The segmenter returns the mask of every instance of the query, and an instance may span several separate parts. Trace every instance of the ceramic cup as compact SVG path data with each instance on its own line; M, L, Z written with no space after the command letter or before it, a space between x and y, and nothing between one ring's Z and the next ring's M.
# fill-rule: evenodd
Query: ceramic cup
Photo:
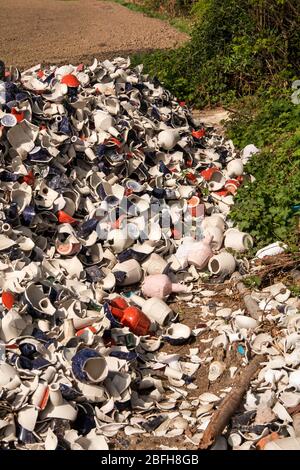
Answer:
M166 130L162 130L158 135L158 143L160 147L166 150L170 150L176 145L180 138L179 134L177 131L170 129Z
M220 250L221 246L222 247L224 236L223 232L219 227L215 226L208 226L204 231L204 235L207 236L211 236L212 238L212 240L211 245L213 250Z
M150 275L158 274L162 274L167 265L167 263L163 258L163 257L155 253L152 253L146 261L142 263L142 268Z
M211 246L212 242L212 237L209 233L204 239L200 241L193 244L187 258L189 264L195 266L199 269L204 269L207 265L209 260L213 255Z
M131 285L137 283L141 280L142 276L142 270L140 265L135 259L131 259L120 263L116 264L112 271L116 277L118 284L124 286ZM122 273L119 278L118 273Z
M240 231L237 229L232 228L232 229L227 230L225 233L225 237L224 244L226 248L230 248L236 251L242 252L246 251L252 247L253 245L253 241L252 237L248 234Z
M243 163L241 159L233 159L228 163L227 168L228 175L232 178L239 176L241 176L243 173Z
M174 314L171 308L162 300L158 298L153 297L146 300L134 294L130 296L130 300L137 304L147 316L150 320L155 322L159 324L160 326L164 326L170 321Z
M218 275L225 274L230 275L235 271L236 263L235 258L229 253L225 251L224 251L212 257L209 261L208 268L211 273L211 274Z
M84 348L75 354L72 359L72 369L73 373L77 380L84 383L98 383L104 381L108 374L108 367L105 359L96 351L88 348Z
M104 131L108 132L115 137L119 137L119 133L117 130L114 126L115 122L112 116L109 114L103 111L100 110L95 113L94 117L95 127L97 131Z

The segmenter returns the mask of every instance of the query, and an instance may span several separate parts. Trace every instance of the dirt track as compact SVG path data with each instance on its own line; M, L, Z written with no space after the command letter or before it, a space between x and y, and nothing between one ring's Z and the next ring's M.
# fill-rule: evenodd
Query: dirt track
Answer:
M21 68L28 67L37 63L88 62L95 57L100 58L113 57L117 55L127 55L136 51L145 51L153 49L173 47L187 39L186 35L179 32L163 21L147 17L112 2L93 0L1 0L0 11L0 57L9 65L15 65Z

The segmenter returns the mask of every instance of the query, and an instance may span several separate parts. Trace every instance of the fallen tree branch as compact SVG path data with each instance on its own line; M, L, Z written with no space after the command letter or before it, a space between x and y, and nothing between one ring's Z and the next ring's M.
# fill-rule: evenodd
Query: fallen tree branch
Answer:
M261 367L261 363L267 359L262 355L254 357L248 365L244 369L237 383L233 387L231 391L224 399L218 409L214 414L209 424L204 433L199 445L199 449L206 449L213 444L217 436L221 435L224 429L230 421L230 419L239 406L245 393L248 389L251 381L253 377Z

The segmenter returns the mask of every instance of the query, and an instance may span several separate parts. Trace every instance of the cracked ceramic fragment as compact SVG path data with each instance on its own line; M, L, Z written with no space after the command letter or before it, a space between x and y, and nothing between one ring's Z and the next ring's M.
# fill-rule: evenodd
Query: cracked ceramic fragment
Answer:
M223 363L219 361L215 361L211 363L209 367L208 380L211 382L213 382L217 380L223 373L226 367L227 366Z

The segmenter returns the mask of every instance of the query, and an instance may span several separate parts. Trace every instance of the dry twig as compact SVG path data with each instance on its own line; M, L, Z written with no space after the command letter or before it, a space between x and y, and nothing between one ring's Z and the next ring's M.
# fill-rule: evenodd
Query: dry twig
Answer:
M230 419L239 406L245 393L248 389L251 381L253 377L261 367L261 363L266 359L264 355L255 356L243 371L237 383L233 387L229 394L225 397L217 411L213 415L211 420L203 435L202 439L199 445L199 449L206 449L213 444L217 436L221 434L229 422Z

